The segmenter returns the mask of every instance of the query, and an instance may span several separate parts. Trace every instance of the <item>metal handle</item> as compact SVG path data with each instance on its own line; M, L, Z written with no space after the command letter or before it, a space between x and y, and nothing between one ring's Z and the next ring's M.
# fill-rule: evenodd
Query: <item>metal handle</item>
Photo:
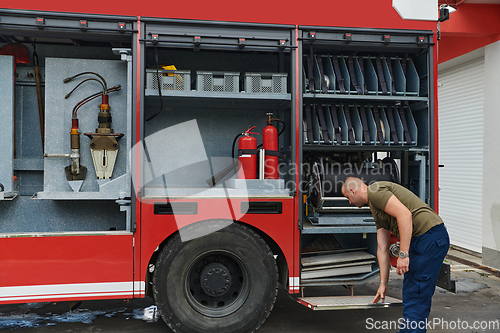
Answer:
M359 211L370 210L370 208L368 207L362 207L358 208L352 207L323 207L319 210L322 211Z
M344 197L322 197L321 200L326 201L348 201L348 199Z
M47 157L71 157L71 154L45 154L42 156Z

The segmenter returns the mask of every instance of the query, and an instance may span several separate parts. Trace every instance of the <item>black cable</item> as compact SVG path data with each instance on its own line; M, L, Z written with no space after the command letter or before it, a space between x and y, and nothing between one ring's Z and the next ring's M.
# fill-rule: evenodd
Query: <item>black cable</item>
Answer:
M103 92L99 92L91 95L78 102L73 109L72 116L73 120L77 118L77 112L80 107L94 99L98 97L103 95ZM121 90L121 85L118 85L107 90L108 93L119 91Z
M235 138L234 138L232 146L232 156L233 162L235 157L234 154L234 150L236 142L239 137L243 135L243 133L238 134Z
M285 131L285 126L286 126L284 121L280 119L275 118L271 119L274 121L278 121L282 123L283 127L281 131L279 132L278 137L282 135L281 134Z
M73 110L73 118L76 119L76 113L79 108L83 105L92 100L98 97L103 95L102 91L97 93L95 93L85 98L76 104ZM109 89L108 92L113 92L121 90L121 85L117 85Z
M154 44L155 57L156 65L156 72L158 83L158 89L160 100L160 107L159 111L150 117L145 120L149 121L153 119L160 114L163 110L163 102L161 90L163 82L162 83L163 71L161 77L159 73L159 68L158 49L157 44Z
M103 88L103 95L105 90L104 84L101 81L94 78L89 78L82 81L71 90L65 97L65 99L69 98L72 93L80 86L87 81L96 81L100 83Z
M234 169L236 169L235 173L236 171L237 173L237 167L238 163L235 162L235 158L234 153L235 145L237 140L240 136L244 135L244 133L240 133L234 138L232 146L232 160L231 162L233 163Z
M79 76L87 74L91 74L96 76L100 78L101 79L104 86L105 94L107 94L107 83L105 79L99 74L94 72L82 72L67 78L62 81L65 83L69 82Z
M79 108L85 104L103 95L103 93L97 93L95 94L90 96L84 99L75 105L75 107L73 111L76 119L76 114ZM121 88L119 85L108 90L108 93L115 92L121 90Z

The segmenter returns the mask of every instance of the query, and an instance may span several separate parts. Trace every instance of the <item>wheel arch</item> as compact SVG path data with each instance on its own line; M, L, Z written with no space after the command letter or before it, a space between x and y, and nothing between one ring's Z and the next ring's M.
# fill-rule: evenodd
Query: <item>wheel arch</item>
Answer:
M269 247L275 256L278 269L278 282L287 289L289 272L288 267L288 263L284 254L281 248L275 241L275 240L262 230L248 223L240 221L231 221L234 223L242 224L249 228L262 238ZM181 231L178 230L171 234L162 241L150 257L145 276L146 280L146 295L152 297L153 289L152 284L154 269L156 262L161 251L165 245ZM205 219L193 223L205 223L214 219Z
M241 223L245 225L258 234L268 245L275 256L278 269L278 281L286 290L288 285L289 269L288 263L284 254L281 248L276 241L261 229L257 228L253 225L242 222L236 222Z

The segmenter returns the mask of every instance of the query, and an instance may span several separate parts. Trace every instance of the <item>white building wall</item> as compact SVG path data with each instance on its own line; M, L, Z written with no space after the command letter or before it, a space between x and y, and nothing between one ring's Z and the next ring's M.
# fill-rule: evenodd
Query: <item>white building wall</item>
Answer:
M449 229L452 243L475 251L482 252L483 264L500 269L500 41L451 60L439 65L439 138L440 144L439 163L446 166L440 170L440 213ZM471 138L468 133L475 131L479 134L478 128L480 116L476 112L482 107L481 141L478 136ZM476 67L482 63L482 71ZM481 169L480 177L476 171ZM479 224L481 237L478 236ZM464 117L469 117L467 122ZM482 91L478 91L478 86Z
M500 41L490 44L485 47L485 82L484 121L484 140L483 147L484 155L483 178L483 207L482 211L483 219L483 264L494 267L500 268Z

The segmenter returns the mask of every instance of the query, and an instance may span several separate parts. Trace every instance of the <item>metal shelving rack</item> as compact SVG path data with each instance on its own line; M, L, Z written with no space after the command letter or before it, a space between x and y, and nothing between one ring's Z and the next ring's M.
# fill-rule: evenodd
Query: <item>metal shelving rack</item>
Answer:
M301 145L300 155L306 165L311 157L386 153L400 160L401 184L413 190L424 200L428 197L431 184L426 183L427 164L430 148L433 144L432 130L433 106L430 102L432 97L432 84L429 65L432 59L432 31L411 31L337 28L300 26L299 38L300 62L300 117L303 121L300 141ZM346 248L360 245L368 247L372 253L376 248L376 229L374 220L354 211L350 213L329 211L311 213L310 207L302 206L300 210L302 218L301 234L307 237L326 235L335 235ZM302 286L330 285L340 284L351 285L363 283L378 274L378 265L374 264L371 273L362 275L300 280Z

